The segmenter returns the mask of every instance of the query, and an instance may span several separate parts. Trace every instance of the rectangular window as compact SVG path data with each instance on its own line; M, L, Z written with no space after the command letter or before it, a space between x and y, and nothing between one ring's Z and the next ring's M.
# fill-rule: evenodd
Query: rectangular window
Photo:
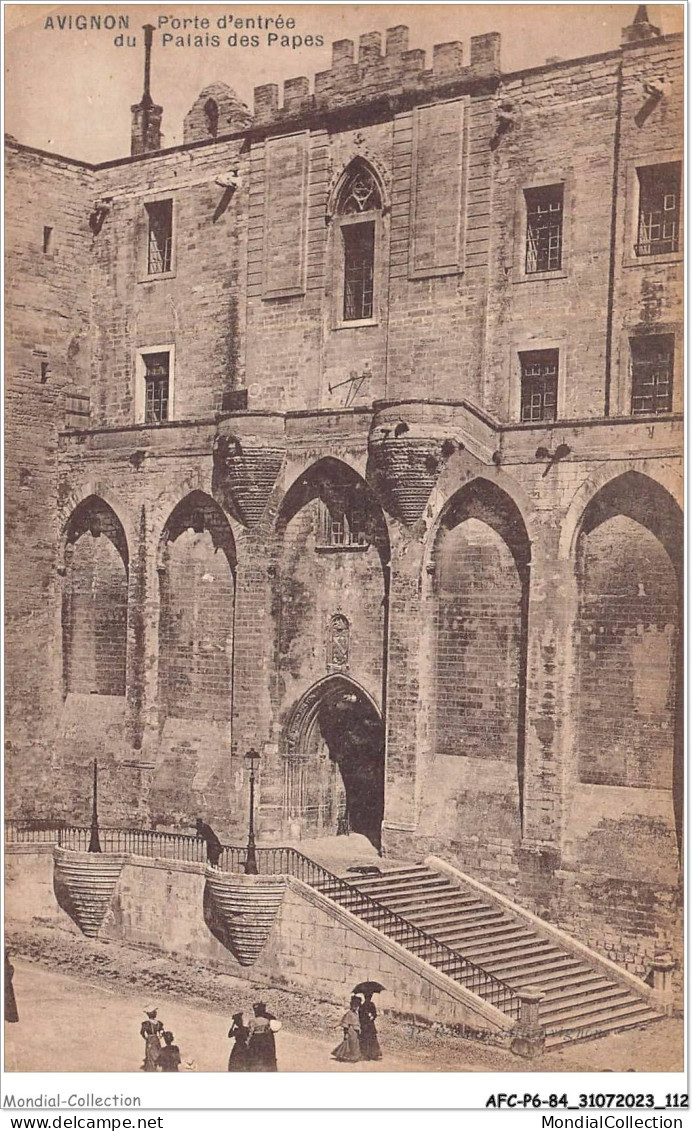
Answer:
M169 367L170 355L166 353L145 354L143 358L145 367L145 423L149 424L167 421L169 417Z
M653 415L672 411L673 370L674 364L674 335L646 335L630 339L632 386L631 411L632 415Z
M365 517L360 507L353 504L346 504L335 502L328 504L320 500L320 532L318 544L323 547L347 547L360 546L367 547L369 543L365 527Z
M557 411L557 388L559 357L558 350L545 350L520 353L521 371L521 420L526 422L551 421L556 419Z
M559 270L562 263L564 185L558 184L545 187L525 190L526 210L527 217L525 270L527 274Z
M638 236L635 251L639 257L677 252L679 247L681 166L679 161L638 168L639 192Z
M172 263L173 200L165 200L147 204L148 225L147 274L156 274L170 272Z
M51 248L52 236L53 228L50 226L44 226L43 231L43 253L46 254L50 252Z
M356 223L342 226L344 246L344 298L343 317L344 321L368 319L373 317L373 290L374 268L375 223Z

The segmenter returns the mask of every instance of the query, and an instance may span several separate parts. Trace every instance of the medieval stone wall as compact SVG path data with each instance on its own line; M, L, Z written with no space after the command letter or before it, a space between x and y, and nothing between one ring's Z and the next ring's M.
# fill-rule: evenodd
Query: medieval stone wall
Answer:
M64 428L73 393L88 392L91 336L89 280L91 237L88 221L93 185L92 173L79 164L22 149L9 142L7 149L7 210L12 219L6 238L7 281L5 419L5 597L9 614L5 636L8 658L6 716L8 745L7 788L17 809L26 803L47 806L63 794L63 782L52 779L51 754L61 687L59 540L62 535L57 519L60 496L57 469L58 433Z
M112 203L93 244L93 303L94 349L92 373L92 426L125 426L144 421L143 374L136 359L145 350L174 348L170 420L199 419L221 410L224 394L244 384L244 290L247 190L241 175L237 189L218 183L243 166L240 141L226 141L209 150L175 151L161 157L148 155L136 162L114 162L98 171L98 191ZM148 270L148 204L171 199L173 232L170 271L150 274Z
M681 545L680 418L673 413L631 417L630 335L680 332L680 255L632 257L638 164L669 162L680 130L680 39L668 36L601 56L500 76L495 37L474 38L467 66L460 45L441 45L427 71L423 53L408 50L404 29L391 29L383 55L378 37L334 44L333 68L317 77L313 95L304 80L258 90L247 135L204 140L91 169L11 146L17 209L8 421L8 649L13 671L8 703L10 805L19 813L88 818L90 761L100 759L104 820L187 829L202 814L229 840L245 834L248 798L246 750L260 751L258 835L277 839L302 832L287 803L295 768L287 754L324 694L362 695L386 731L384 850L411 858L435 850L640 971L663 940L675 941L681 832L679 588ZM367 169L376 186L373 317L343 319L343 185L352 169ZM525 189L564 185L564 257L560 271L525 274ZM557 420L520 423L520 354L531 349L559 350ZM170 350L170 420L144 424L143 353ZM147 267L147 205L173 200L173 255L167 270L151 275ZM364 539L324 541L324 506L351 522L367 501ZM60 211L44 253L43 187ZM681 370L676 356L673 409L681 407ZM199 99L189 128L206 129ZM646 93L652 74L663 94Z

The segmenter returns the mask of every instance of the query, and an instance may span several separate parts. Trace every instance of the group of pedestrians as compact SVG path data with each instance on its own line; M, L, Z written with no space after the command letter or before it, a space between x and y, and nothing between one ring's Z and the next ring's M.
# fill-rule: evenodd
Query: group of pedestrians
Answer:
M234 1041L228 1064L228 1071L277 1072L275 1033L281 1029L281 1024L267 1008L266 1003L260 1001L254 1004L252 1016L248 1016L241 1012L234 1014L228 1036ZM158 1008L149 1004L144 1010L145 1018L140 1027L140 1034L145 1043L142 1070L146 1072L177 1072L181 1069L194 1070L194 1064L191 1060L183 1064L179 1047L174 1042L174 1034L165 1028L158 1016Z
M266 1003L260 1001L254 1004L252 1017L238 1011L233 1015L228 1037L234 1040L228 1063L228 1072L277 1072L277 1065L275 1035L281 1028L281 1022L267 1010Z
M174 1035L170 1030L166 1030L158 1015L158 1009L152 1004L144 1009L146 1020L141 1023L140 1034L145 1042L144 1062L141 1070L149 1072L157 1071L168 1072L177 1072L181 1064L181 1056L179 1048L174 1042Z
M336 1061L353 1063L363 1060L376 1061L382 1058L375 1022L377 1010L372 999L372 992L367 991L361 996L354 993L351 998L349 1008L341 1019L341 1025L343 1032L343 1040L333 1051L331 1055Z
M228 1063L228 1072L278 1072L275 1035L281 1028L281 1022L268 1010L265 1002L260 1001L253 1004L251 1016L241 1011L234 1013L228 1035L233 1042ZM377 1061L382 1058L375 1022L378 1013L369 991L362 996L355 994L351 997L349 1008L342 1018L340 1024L343 1031L343 1040L331 1055L339 1062ZM174 1034L165 1028L155 1005L149 1005L144 1009L145 1019L141 1024L140 1034L145 1043L142 1071L178 1072L182 1063L180 1049L174 1042ZM195 1067L191 1061L182 1066L189 1071Z

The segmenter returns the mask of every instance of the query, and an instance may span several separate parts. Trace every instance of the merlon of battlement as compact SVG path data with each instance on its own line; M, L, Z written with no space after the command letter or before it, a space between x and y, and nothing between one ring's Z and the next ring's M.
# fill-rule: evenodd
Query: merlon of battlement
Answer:
M291 116L311 108L322 110L335 108L387 94L395 95L409 90L429 88L441 83L491 77L500 73L500 37L497 32L471 37L469 63L464 66L464 45L457 41L433 46L432 68L426 71L426 52L421 49L409 49L409 29L402 24L385 30L384 39L384 55L382 51L382 34L376 30L359 36L357 51L353 39L341 39L332 43L331 69L316 73L312 95L308 78L303 76L286 81L283 86L283 104L279 106L279 92L277 84L266 84L256 87L254 93L254 120L256 125L266 124L276 117Z

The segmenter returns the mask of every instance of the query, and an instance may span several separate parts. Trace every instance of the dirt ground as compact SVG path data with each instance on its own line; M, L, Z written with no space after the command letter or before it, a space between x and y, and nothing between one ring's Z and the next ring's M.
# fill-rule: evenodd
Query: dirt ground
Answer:
M386 995L382 995L378 1027L385 1056L381 1062L344 1065L330 1060L330 1051L340 1040L339 1020L344 1007L282 987L236 978L182 957L163 956L158 951L76 936L50 928L37 928L27 931L7 931L6 942L13 956L20 1024L6 1024L6 1071L137 1071L141 1065L142 1043L139 1033L143 1006L153 999L165 1026L173 1030L184 1060L191 1062L198 1071L226 1071L230 1043L226 1037L232 1014L261 996L284 1024L276 1042L281 1071L493 1071L563 1072L568 1071L681 1071L683 1061L683 1025L677 1018L596 1040L565 1046L534 1060L523 1060L505 1050L452 1035L442 1027L417 1025L386 1014Z

